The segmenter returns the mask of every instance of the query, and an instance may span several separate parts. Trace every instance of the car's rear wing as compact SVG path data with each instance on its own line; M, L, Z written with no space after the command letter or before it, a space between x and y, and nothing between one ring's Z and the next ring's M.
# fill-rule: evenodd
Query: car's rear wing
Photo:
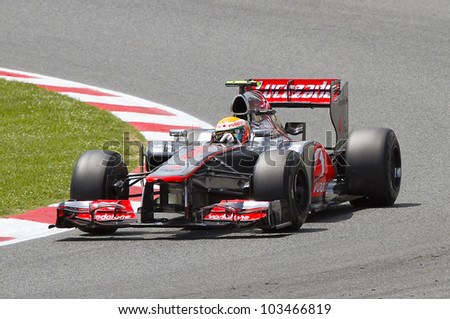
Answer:
M258 78L254 79L239 81L227 81L226 86L239 86L241 94L252 90L261 92L269 103L272 108L330 108L330 118L336 132L336 147L340 147L340 145L348 139L348 83L345 83L342 87L340 79L331 78L319 79L290 79L268 78Z

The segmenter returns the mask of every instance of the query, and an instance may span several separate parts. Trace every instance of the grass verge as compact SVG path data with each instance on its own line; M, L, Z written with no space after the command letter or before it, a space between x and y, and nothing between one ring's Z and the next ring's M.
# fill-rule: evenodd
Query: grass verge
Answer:
M128 124L121 121L110 113L96 108L62 95L42 89L30 84L0 80L0 135L2 140L0 146L0 216L15 215L35 208L42 207L68 199L72 170L78 158L85 150L106 148L120 152L129 162L129 167L137 167L138 147L130 147L130 154L124 154L124 138L128 138L132 141L145 141L142 135Z

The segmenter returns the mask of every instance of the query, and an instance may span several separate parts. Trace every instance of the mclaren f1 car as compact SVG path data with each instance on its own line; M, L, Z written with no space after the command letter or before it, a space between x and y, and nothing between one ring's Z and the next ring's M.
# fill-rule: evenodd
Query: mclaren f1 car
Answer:
M146 147L141 147L141 172L130 174L120 153L106 150L91 150L82 154L75 166L71 181L70 200L61 203L57 209L56 228L76 228L92 234L110 234L123 227L172 227L191 228L226 227L259 227L264 231L283 229L297 231L306 220L309 213L322 210L332 205L349 202L353 205L389 206L394 203L399 193L401 181L401 157L399 143L393 130L385 128L363 128L348 132L348 84L341 85L340 79L253 79L226 82L226 86L237 86L240 93L233 99L231 107L232 119L222 123L214 130L174 130L170 132L171 141L149 141ZM333 146L324 146L318 141L306 139L306 122L292 121L282 124L275 113L283 108L304 109L328 109L335 134ZM138 183L142 184L140 207L132 207L130 187Z

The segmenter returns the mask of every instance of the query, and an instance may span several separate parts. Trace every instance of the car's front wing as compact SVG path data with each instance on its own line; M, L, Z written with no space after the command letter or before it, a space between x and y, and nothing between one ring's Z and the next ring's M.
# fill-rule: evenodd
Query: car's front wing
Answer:
M276 229L288 226L291 219L283 201L255 201L238 199L240 200L224 200L218 203L204 207L190 215L175 214L176 218L158 218L144 223L140 221L139 212L135 212L132 207L130 201L126 200L69 201L63 202L57 207L57 219L55 224L50 227L69 228L74 227L88 229L136 227L176 227L191 228L224 227L230 226L241 227L248 227L257 224L264 229Z

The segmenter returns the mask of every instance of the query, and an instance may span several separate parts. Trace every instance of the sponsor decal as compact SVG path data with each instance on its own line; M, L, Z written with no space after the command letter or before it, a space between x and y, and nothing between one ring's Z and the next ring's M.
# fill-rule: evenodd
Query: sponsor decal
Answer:
M332 164L325 150L321 145L317 145L314 154L315 161L314 174L314 178L312 190L312 196L315 197L323 195L326 192L328 184L334 175L334 169Z
M102 221L121 220L125 220L132 219L134 218L134 214L126 213L118 214L110 213L106 213L100 212L95 214L95 220L98 221Z
M328 184L328 182L324 183L326 182L319 182L315 184L313 189L313 193L322 193L326 191L326 188Z
M217 125L216 129L230 129L232 128L244 126L246 124L245 120L241 119L230 123L219 123L219 125Z
M204 217L204 220L226 221L237 222L244 222L255 221L266 217L269 204L268 202L259 201L233 200L222 200L218 205L211 210L209 214Z
M219 213L211 213L204 218L208 220L233 221L246 221L250 220L250 216L241 214L237 214Z
M135 218L135 214L133 213L123 213L103 212L96 212L95 217L95 221L113 221L126 220L130 220ZM88 221L91 221L91 214L89 213L81 213L76 215L76 218L81 219Z
M239 213L217 212L212 212L205 216L204 220L222 221L239 222L244 222L255 221L265 217L267 212L263 211L258 211L260 212L244 213Z
M287 99L288 97L292 99L330 99L330 89L331 87L327 80L320 84L298 84L294 85L282 84L264 84L264 82L260 82L260 85L256 89L260 90L266 98L271 99Z

